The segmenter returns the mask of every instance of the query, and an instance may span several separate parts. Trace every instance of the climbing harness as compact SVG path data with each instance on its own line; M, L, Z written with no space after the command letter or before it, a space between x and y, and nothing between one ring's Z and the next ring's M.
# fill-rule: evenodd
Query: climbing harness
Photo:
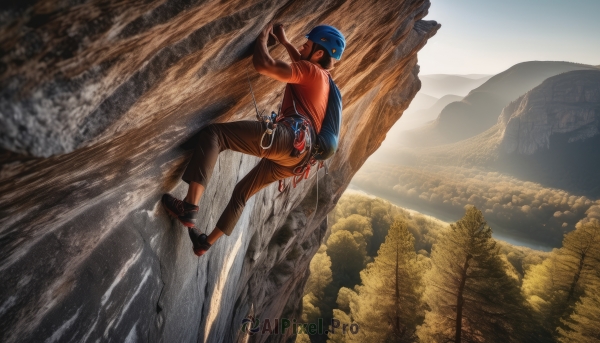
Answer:
M277 123L275 122L277 115L274 111L273 113L272 111L271 116L264 116L264 118L260 121L263 121L266 125L266 129L262 136L261 135L261 140L260 144L261 148L265 150L271 148L272 145L274 140L275 132L277 127ZM264 138L267 133L270 137L270 142L268 146L264 146L263 144Z
M305 152L312 150L312 138L314 134L311 123L302 115L297 111L295 99L292 99L294 110L294 114L287 116L282 116L272 111L270 116L263 115L264 111L259 112L251 83L247 68L246 73L255 109L257 120L265 123L266 129L262 136L260 145L262 149L268 149L272 146L278 123L281 123L291 128L294 133L294 143L293 141L294 150L292 156L299 156ZM302 164L294 169L295 178L298 182L303 179L301 176L305 174L307 179L310 168L306 169L305 167L310 159L310 152L302 162ZM264 139L266 135L270 135L270 143L266 146L263 145ZM296 97L292 87L288 85L294 97ZM315 165L315 161L312 161L311 165ZM294 187L297 184L295 180ZM281 112L281 105L279 110Z
M288 84L292 98L292 102L294 110L293 114L284 116L279 118L278 121L291 128L294 133L294 151L292 152L292 156L297 157L308 151L308 152L299 164L298 166L293 169L292 182L294 189L300 181L308 178L310 172L311 166L315 166L316 162L312 155L313 151L313 142L316 136L316 134L310 121L303 115L298 112L296 105L296 101L297 97L292 86ZM284 180L279 180L279 191L283 192L286 188ZM302 107L305 113L309 113L300 101L298 101Z
M328 133L322 137L317 136L311 122L303 115L299 113L296 107L296 99L298 99L292 86L288 84L292 98L292 102L294 110L293 114L284 116L273 111L270 116L263 115L263 112L259 112L250 79L246 69L246 74L250 89L256 113L257 120L266 124L266 129L262 136L260 145L262 149L268 149L272 146L275 134L278 124L282 124L292 129L294 137L292 157L296 157L308 152L299 164L293 169L292 184L295 189L300 181L309 178L311 167L316 166L317 200L316 198L315 213L318 208L319 169L325 167L325 175L328 175L328 166L324 161L336 151L341 121L341 95L337 87L330 77L330 99L334 95L335 99L334 104L328 104L328 112L334 112L334 115L325 116L327 117L321 130ZM283 192L287 187L284 180L279 180L278 191ZM328 146L323 148L312 145L317 139ZM270 142L268 146L263 146L264 136L270 135ZM304 105L298 100L305 113L309 113ZM280 104L279 112L282 110Z
M270 116L264 115L263 116L264 110L259 113L259 112L253 91L250 79L248 74L248 70L246 68L246 74L250 89L255 109L256 113L257 120L260 122L264 122L266 126L266 130L261 137L260 145L263 150L269 149L272 146L277 126L276 120L279 115L273 111L272 111ZM270 141L269 145L265 146L263 144L265 135L270 135Z

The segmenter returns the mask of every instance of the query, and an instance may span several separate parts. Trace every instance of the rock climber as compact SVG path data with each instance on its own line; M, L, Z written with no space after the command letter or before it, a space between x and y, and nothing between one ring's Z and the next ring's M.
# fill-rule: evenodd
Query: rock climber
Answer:
M270 124L259 121L243 121L213 124L208 126L202 130L197 146L182 178L189 186L186 197L180 200L168 194L164 194L161 201L167 212L187 227L195 255L201 256L224 234L229 236L240 216L248 199L260 190L271 183L294 175L294 169L306 161L311 152L306 145L312 135L319 133L328 103L330 69L335 61L340 59L346 44L343 34L333 26L323 25L316 26L306 35L307 41L297 50L287 39L283 26L269 24L261 32L256 40L253 57L253 64L257 72L279 81L287 83L275 132L265 136L265 126ZM260 161L235 187L229 202L210 235L200 233L195 227L195 218L199 209L198 204L211 176L219 153L227 149L261 157ZM291 63L273 59L270 55L267 45L270 37L275 37L286 49L291 59Z

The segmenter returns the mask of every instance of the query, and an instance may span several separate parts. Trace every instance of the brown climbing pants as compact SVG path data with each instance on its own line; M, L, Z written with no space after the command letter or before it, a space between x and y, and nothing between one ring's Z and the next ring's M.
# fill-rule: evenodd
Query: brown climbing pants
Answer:
M212 124L202 130L196 149L182 177L185 182L189 183L193 181L206 187L210 179L219 153L228 149L263 158L235 187L231 199L215 226L229 236L238 220L249 198L263 188L271 183L294 175L292 170L302 162L305 153L297 157L291 157L293 150L294 132L288 127L280 123L275 131L271 148L263 149L259 144L266 127L264 123L256 121L241 121L229 123ZM271 136L265 135L263 146L268 146Z

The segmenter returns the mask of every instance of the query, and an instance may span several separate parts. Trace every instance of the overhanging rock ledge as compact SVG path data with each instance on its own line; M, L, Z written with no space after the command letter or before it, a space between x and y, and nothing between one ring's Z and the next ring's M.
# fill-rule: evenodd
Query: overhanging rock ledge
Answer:
M72 2L54 0L39 2L16 2L0 6L0 276L0 342L158 341L163 342L293 342L292 335L246 335L240 332L241 322L250 313L261 318L300 318L302 294L311 257L316 253L326 229L326 217L366 158L378 148L391 126L398 120L420 87L416 54L441 26L434 21L422 20L431 4L424 0L388 1L122 1ZM185 188L179 179L190 153L180 148L208 123L252 119L254 114L245 73L248 69L261 109L276 109L284 85L260 76L251 68L252 41L269 21L286 23L287 36L300 46L305 33L315 24L328 23L340 28L347 36L348 48L332 73L344 96L344 108L341 147L330 163L328 176L323 172L280 194L275 183L252 197L231 237L224 237L201 259L194 256L184 227L169 220L159 205L160 194L168 191L181 196ZM200 229L211 231L236 182L256 164L256 158L226 151L219 158L214 174L200 205ZM286 52L277 46L271 53L282 58Z

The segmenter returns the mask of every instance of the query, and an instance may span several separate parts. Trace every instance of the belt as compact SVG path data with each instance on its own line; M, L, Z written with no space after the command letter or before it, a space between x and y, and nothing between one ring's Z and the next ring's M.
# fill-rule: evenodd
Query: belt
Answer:
M293 145L295 150L291 156L298 156L308 150L311 150L312 146L312 142L314 137L314 131L310 122L310 121L303 116L298 114L292 114L294 115L285 116L278 118L278 122L292 129L294 136L294 140Z

